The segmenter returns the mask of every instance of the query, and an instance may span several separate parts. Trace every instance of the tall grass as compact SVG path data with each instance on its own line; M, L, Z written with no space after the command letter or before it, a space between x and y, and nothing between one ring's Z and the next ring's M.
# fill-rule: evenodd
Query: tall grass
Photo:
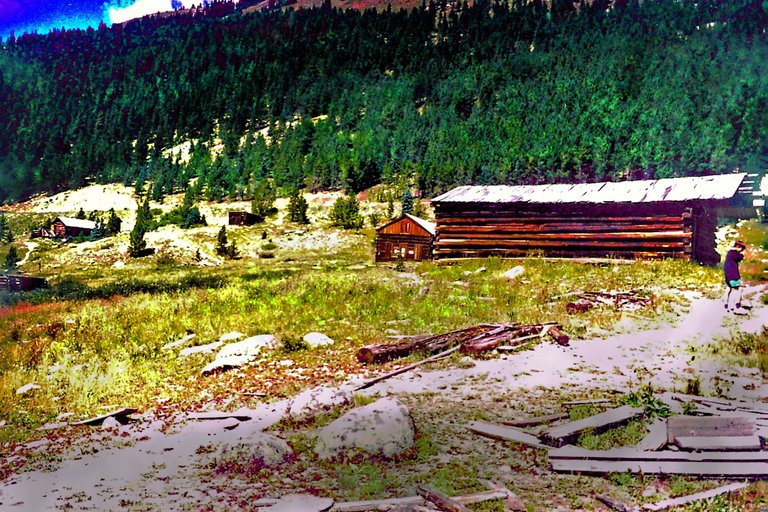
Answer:
M656 296L655 309L633 313L650 319L663 312L680 297L665 292L671 288L711 290L719 285L718 271L676 261L649 262L632 265L588 265L532 259L523 262L494 259L441 267L430 262L412 264L405 275L387 266L349 266L360 259L338 259L319 262L241 260L204 276L184 268L145 269L130 279L110 280L107 273L95 287L75 277L0 311L0 415L12 428L0 429L0 441L30 434L32 429L66 411L82 415L97 413L103 405L124 405L152 409L160 398L187 405L198 403L203 388L219 394L237 393L237 386L261 386L275 392L294 392L313 381L285 370L278 363L287 353L271 353L260 366L220 377L204 378L198 374L209 356L179 357L176 351L162 350L162 346L192 331L199 343L207 343L234 329L249 335L272 333L282 340L299 339L309 331L322 331L338 342L328 350L291 352L289 357L316 379L339 377L339 372L361 370L353 355L362 344L385 341L387 335L437 333L483 322L561 322L572 336L580 336L593 326L609 329L625 314L610 307L597 307L583 315L569 316L564 312L569 292L585 290L637 289ZM500 277L504 271L519 263L525 267L524 274L511 281ZM43 388L18 396L14 390L31 381Z

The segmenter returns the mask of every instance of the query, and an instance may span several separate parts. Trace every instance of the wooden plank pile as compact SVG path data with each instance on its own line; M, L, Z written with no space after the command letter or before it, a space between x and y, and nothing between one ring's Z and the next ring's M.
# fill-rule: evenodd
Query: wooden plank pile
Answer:
M406 339L397 343L387 344L373 344L360 348L356 355L358 361L369 364L386 362L390 360L407 356L411 354L420 352L432 354L458 346L460 351L466 354L475 355L496 349L501 346L510 347L518 346L529 340L548 336L561 345L568 345L569 337L557 323L538 324L501 323L499 324L481 324L437 335L417 336Z
M688 411L698 415L678 415L665 419L658 419L650 425L648 434L637 446L616 448L605 450L588 450L571 444L582 432L597 432L621 425L632 419L642 417L644 410L624 405L580 420L552 426L541 425L563 419L565 415L561 413L532 418L519 418L499 424L476 421L467 426L470 431L493 438L519 443L534 448L547 450L550 467L556 472L599 475L618 472L665 475L689 475L710 478L768 479L768 450L765 445L768 434L768 405L763 403L702 397L664 392L660 397L674 409L688 402ZM743 484L733 484L713 491L643 506L639 508L629 507L603 496L596 497L615 510L637 511L642 510L659 510L743 488ZM527 430L519 427L535 427Z
M598 305L606 305L617 309L632 311L647 307L653 307L654 302L653 297L639 295L637 290L632 290L628 291L614 291L608 292L592 291L578 292L568 295L576 297L576 300L566 304L566 311L570 314L584 312Z

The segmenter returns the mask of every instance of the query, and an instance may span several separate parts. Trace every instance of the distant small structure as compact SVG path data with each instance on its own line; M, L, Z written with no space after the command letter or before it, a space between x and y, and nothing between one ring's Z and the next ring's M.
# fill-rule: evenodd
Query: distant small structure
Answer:
M57 217L52 224L50 230L42 229L42 236L52 238L76 237L81 235L86 236L90 235L96 227L96 223L92 221L81 219L66 217Z
M400 256L404 260L422 261L432 258L432 248L435 236L435 224L410 214L406 214L382 226L377 229L375 262L396 261Z
M0 275L0 291L17 292L28 291L49 286L46 279L40 278L16 275Z
M229 212L228 221L228 225L242 225L249 226L260 222L262 218L252 213L244 211L235 211Z

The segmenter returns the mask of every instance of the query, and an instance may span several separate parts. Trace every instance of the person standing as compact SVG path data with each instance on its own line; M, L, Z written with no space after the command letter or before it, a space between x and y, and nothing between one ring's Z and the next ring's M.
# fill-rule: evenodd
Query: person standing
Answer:
M732 311L736 313L744 313L741 302L742 295L742 285L739 267L739 263L744 259L744 253L747 247L741 240L736 240L733 245L726 255L723 268L727 291L724 307L728 311ZM731 296L734 291L738 291L738 295L734 308L730 308L730 302Z

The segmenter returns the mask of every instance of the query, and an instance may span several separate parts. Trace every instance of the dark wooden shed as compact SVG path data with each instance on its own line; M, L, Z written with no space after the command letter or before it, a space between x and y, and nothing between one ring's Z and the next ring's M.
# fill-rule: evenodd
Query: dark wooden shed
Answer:
M80 235L89 236L96 226L95 222L83 219L64 217L57 217L52 224L50 234L54 237L75 237Z
M43 287L47 287L48 283L45 279L33 277L13 275L0 275L0 291L14 292L27 291Z
M229 225L242 225L249 226L257 223L262 221L263 219L257 215L244 211L234 211L228 213L228 221Z
M435 233L435 224L410 214L406 214L378 228L377 229L375 261L395 261L399 254L405 260L421 261L432 257L432 249Z
M465 186L456 188L432 200L436 219L435 258L441 260L470 257L540 255L563 257L660 258L665 257L681 258L714 265L720 260L715 248L716 209L729 203L737 193L746 174L721 175L620 182L523 186Z

